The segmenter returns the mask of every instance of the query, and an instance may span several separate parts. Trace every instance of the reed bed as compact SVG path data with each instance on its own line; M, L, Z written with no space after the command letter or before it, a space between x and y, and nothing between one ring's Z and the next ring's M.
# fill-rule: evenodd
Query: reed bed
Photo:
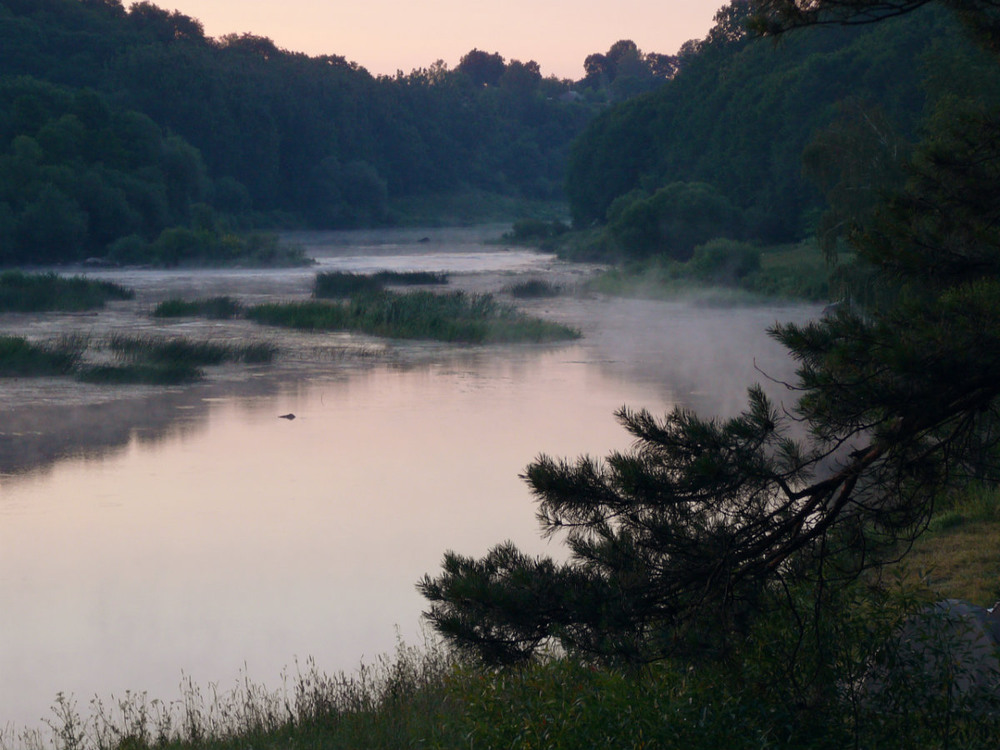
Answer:
M63 277L51 272L38 274L31 274L18 271L0 272L0 312L82 311L103 307L107 301L132 299L135 291L114 283L89 279L79 276Z
M405 286L432 285L446 284L448 280L447 274L421 271L403 272L383 270L372 274L361 274L342 271L319 273L314 281L313 296L320 299L344 298L359 294L368 294L381 291L388 285Z
M359 294L342 303L311 301L291 303L268 303L249 308L246 312L247 318L262 324L283 326L307 330L348 330L392 338L425 339L466 343L502 343L555 341L579 338L579 331L566 326L527 316L512 305L499 302L491 295L459 292L437 294L426 291L399 293L384 291L376 293Z
M20 336L0 336L0 377L32 377L64 375L72 372L78 364L87 345L86 339L79 337L63 337L51 344L35 344Z
M152 311L153 317L165 318L188 317L203 317L222 320L235 318L241 316L242 308L239 302L230 296L218 296L207 299L190 301L177 298L173 298L160 302Z
M527 299L555 297L562 293L562 288L558 285L552 283L541 279L531 279L514 283L506 286L503 291L516 298Z

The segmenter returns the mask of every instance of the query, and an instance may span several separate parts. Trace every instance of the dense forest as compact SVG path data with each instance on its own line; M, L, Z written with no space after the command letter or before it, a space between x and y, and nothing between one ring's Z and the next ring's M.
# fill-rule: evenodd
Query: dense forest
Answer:
M674 57L642 53L629 41L588 58L588 77L579 84L543 77L536 62L507 61L498 54L472 49L453 70L440 61L426 68L381 78L336 55L312 57L279 48L267 38L244 34L207 38L198 20L139 1L126 8L120 0L0 0L0 262L48 262L100 255L118 239L133 248L138 240L153 241L166 227L185 226L205 217L204 207L239 224L347 227L397 222L393 200L463 192L560 201L569 143L600 106L656 86L676 71Z
M539 65L473 49L453 69L441 61L406 74L379 77L336 55L313 57L278 48L270 39L246 34L208 38L197 20L143 1L126 7L121 0L0 0L0 264L49 263L104 257L115 261L172 263L244 253L233 231L259 227L302 226L329 228L385 225L407 221L407 206L422 203L424 219L448 195L568 202L575 227L605 227L598 250L604 257L691 256L695 247L719 236L770 244L798 239L835 222L825 210L844 196L840 149L859 120L879 124L878 138L911 143L935 100L965 89L1000 90L991 68L978 62L950 15L933 9L872 26L806 30L776 42L746 34L747 2L736 0L720 10L710 33L670 55L643 51L626 39L586 58L579 82L543 77ZM849 150L864 153L874 136L855 133ZM257 239L251 254L271 258L276 248Z
M984 62L985 55L970 44L951 15L936 6L878 24L808 29L775 40L755 37L745 30L750 4L737 0L718 12L716 25L703 42L687 45L683 64L674 78L656 90L602 112L573 144L566 183L574 222L578 227L605 226L608 249L621 256L640 257L666 252L684 261L696 246L719 235L768 243L797 241L820 227L828 196L843 176L845 150L873 161L872 140L891 141L903 149L920 135L920 123L941 97L973 92L980 98L997 89L995 69ZM854 143L843 142L853 128Z

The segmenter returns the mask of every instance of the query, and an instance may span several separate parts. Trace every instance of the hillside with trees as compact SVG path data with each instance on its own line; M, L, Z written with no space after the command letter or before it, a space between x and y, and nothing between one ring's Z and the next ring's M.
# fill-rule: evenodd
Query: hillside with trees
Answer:
M604 227L608 254L633 258L663 253L687 261L696 246L719 236L772 244L799 240L816 230L828 205L826 193L835 188L842 151L835 155L816 141L837 128L842 139L853 126L857 151L891 139L901 150L920 136L920 123L941 96L972 88L996 90L996 76L948 13L934 7L877 24L804 29L776 40L748 36L745 25L751 11L749 3L738 0L719 11L716 25L704 40L687 44L678 73L661 88L611 108L593 121L573 146L567 173L567 191L576 227ZM808 151L807 170L803 170L803 153Z
M102 253L113 241L135 234L151 242L165 226L189 226L192 205L204 204L233 225L347 227L385 224L407 220L392 207L410 198L468 193L540 201L560 200L569 143L591 117L596 105L566 95L571 82L542 77L539 65L472 50L453 70L442 62L405 74L378 77L336 55L312 57L278 48L270 39L246 34L207 38L198 20L139 1L126 8L120 0L0 0L0 151L4 172L0 198L0 236L4 237L3 262L70 260ZM44 209L60 218L43 238L32 216Z

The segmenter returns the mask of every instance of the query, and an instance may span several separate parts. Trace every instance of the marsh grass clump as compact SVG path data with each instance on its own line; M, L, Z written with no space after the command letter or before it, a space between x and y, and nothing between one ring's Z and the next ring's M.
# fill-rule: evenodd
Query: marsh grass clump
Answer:
M505 292L516 298L528 299L533 298L545 298L558 296L562 291L561 287L548 281L541 279L530 279L511 284L503 288Z
M424 290L406 293L384 292L355 295L345 303L328 303L316 301L280 304L274 303L259 305L247 310L246 317L260 323L309 330L350 330L384 337L429 339L452 342L485 343L539 342L579 338L579 332L566 326L527 316L512 305L500 303L491 295L467 294L463 292L436 294Z
M240 344L232 344L138 335L113 334L107 342L107 347L114 355L117 363L88 366L79 370L78 378L86 382L109 384L173 385L196 381L203 377L201 367L233 362L255 364L271 362L276 352L276 346L266 342L251 342Z
M262 363L270 361L276 352L274 345L266 342L253 342L242 344L232 344L204 341L194 341L183 338L163 338L154 336L115 334L108 340L108 348L122 361L139 361L157 364L189 364L195 366L218 365L227 362Z
M336 271L317 274L314 283L313 296L317 298L342 298L357 294L382 290L382 284L370 275Z
M0 272L0 312L12 312L81 311L103 307L108 300L130 300L135 296L133 290L111 282L88 279L80 276L63 277L51 272L38 274L30 274L19 271Z
M50 344L35 344L20 336L0 336L0 377L16 377L64 375L72 371L77 365L87 345L85 338L69 336L61 338Z
M383 270L375 273L371 276L382 285L411 286L424 285L438 285L447 284L449 279L448 274L439 272L419 271L404 272Z
M94 365L81 368L76 377L83 382L106 385L178 385L197 381L203 377L202 371L196 366L180 362L164 362L158 363L131 362L115 365Z
M228 296L220 296L202 300L196 300L190 301L177 298L173 298L160 302L153 310L151 314L155 317L165 318L197 316L213 319L230 319L238 317L241 313L242 309L238 301Z
M448 274L422 271L405 272L384 270L371 274L362 274L338 271L319 273L314 282L313 297L318 298L344 298L359 294L366 294L381 291L388 285L403 286L434 285L447 284Z

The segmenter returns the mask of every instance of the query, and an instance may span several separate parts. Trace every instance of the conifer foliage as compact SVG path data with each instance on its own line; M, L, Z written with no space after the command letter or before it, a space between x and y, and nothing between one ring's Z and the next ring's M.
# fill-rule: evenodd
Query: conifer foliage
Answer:
M577 655L615 662L645 663L685 649L720 654L768 607L783 602L802 614L802 590L810 591L809 616L822 616L823 592L899 556L924 528L941 490L972 475L996 481L999 464L995 445L1000 378L1000 108L948 98L926 124L927 135L905 164L906 178L858 222L850 237L858 256L888 292L875 304L847 303L836 313L803 325L778 325L771 331L798 363L795 408L779 411L756 385L750 388L747 410L731 420L706 419L680 408L659 420L646 411L621 410L617 417L635 439L633 450L573 462L542 456L529 466L525 476L538 502L538 516L544 535L564 538L569 550L564 562L530 558L506 542L479 560L448 552L442 572L417 584L431 605L425 616L451 643L490 663L518 662L552 642ZM996 18L993 3L961 3L960 14L977 40ZM762 2L771 32L809 21L792 13L799 4ZM859 12L887 4L852 2ZM832 13L847 5L831 1Z

